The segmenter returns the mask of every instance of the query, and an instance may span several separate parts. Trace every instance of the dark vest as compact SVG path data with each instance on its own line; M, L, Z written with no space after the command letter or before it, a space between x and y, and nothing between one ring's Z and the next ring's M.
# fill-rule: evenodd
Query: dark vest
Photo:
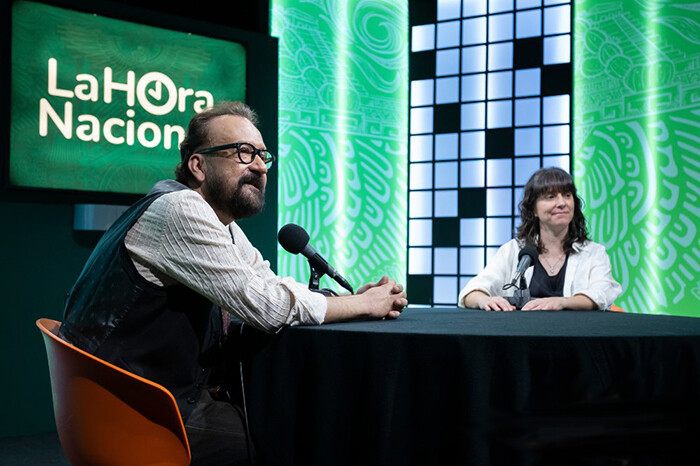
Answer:
M219 311L206 299L183 285L160 287L148 282L135 269L124 244L125 235L152 202L165 193L159 192L145 197L129 208L102 237L66 299L65 314L60 334L63 338L84 350L111 363L166 387L176 399L183 419L187 419L208 379L210 371L217 363L219 358L222 327Z

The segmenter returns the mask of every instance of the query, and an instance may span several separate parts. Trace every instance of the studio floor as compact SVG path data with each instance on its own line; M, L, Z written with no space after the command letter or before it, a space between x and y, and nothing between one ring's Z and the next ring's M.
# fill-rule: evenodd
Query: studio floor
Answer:
M0 466L19 466L23 465L40 466L71 466L62 451L57 433L53 433L22 437L17 437L0 439Z

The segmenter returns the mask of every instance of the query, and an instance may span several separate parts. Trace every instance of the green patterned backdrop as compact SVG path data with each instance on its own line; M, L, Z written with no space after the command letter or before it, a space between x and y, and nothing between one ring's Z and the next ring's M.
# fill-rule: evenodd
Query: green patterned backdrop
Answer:
M333 264L355 288L384 274L405 282L406 233L408 36L407 3L390 0L272 0L272 34L279 38L279 226L292 222L304 227L310 234L311 244ZM278 256L278 273L295 277L303 282L309 281L308 262L281 249ZM322 279L321 286L338 289L327 277Z
M698 236L700 205L700 60L700 2L630 0L602 1L583 0L575 3L574 173L586 205L585 211L594 239L608 247L614 274L625 290L616 303L630 312L700 316L700 240Z

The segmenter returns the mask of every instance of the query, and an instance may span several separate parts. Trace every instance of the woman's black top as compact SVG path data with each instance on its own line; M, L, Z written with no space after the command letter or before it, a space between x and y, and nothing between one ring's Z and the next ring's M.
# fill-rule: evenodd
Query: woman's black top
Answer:
M568 259L567 255L563 265L557 275L549 276L539 260L535 261L533 274L529 288L531 298L559 297L563 296L563 290Z

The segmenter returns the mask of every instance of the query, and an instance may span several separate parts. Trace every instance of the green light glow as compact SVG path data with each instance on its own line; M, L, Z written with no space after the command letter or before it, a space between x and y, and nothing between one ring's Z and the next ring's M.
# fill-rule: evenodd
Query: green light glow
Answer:
M314 2L300 2L293 0L272 0L272 34L279 38L280 49L279 116L279 195L278 204L279 226L293 221L309 231L313 245L356 287L385 275L404 282L406 272L407 186L408 4L391 0L321 0ZM303 258L291 255L280 249L278 256L278 273L308 281L308 265ZM338 289L332 281L324 279L321 286Z
M699 40L700 12L690 4L662 2L658 0L621 0L603 3L584 0L575 3L575 59L574 63L575 121L574 173L586 206L585 211L593 238L607 246L615 276L624 288L617 304L630 312L655 313L700 316L700 247L697 233L700 228L700 141L697 136L700 125L700 103L696 97L697 63L700 58Z

